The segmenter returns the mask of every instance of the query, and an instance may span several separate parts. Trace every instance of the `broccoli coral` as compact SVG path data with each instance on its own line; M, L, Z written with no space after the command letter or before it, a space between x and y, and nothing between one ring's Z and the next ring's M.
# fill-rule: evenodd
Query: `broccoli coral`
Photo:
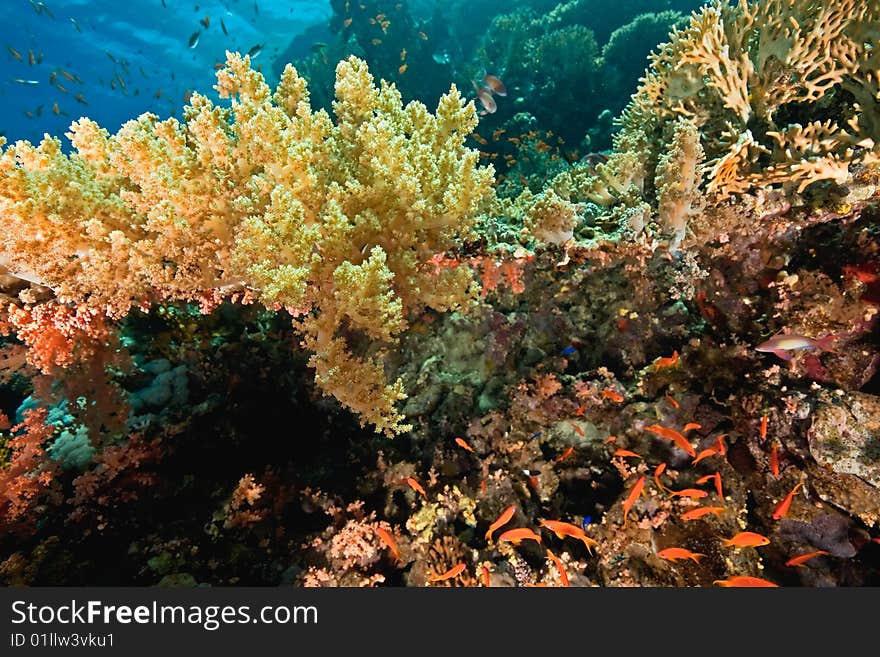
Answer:
M273 308L288 308L312 351L319 385L388 436L408 429L393 404L404 396L402 382L386 382L382 357L406 327L407 312L426 305L442 311L467 305L477 290L467 267L432 273L426 263L470 233L481 203L492 194L493 168L478 166L478 154L463 143L478 121L476 112L454 86L441 98L434 115L420 102L403 105L398 89L384 82L377 87L364 62L353 57L337 65L335 122L325 110L311 111L306 83L289 64L274 94L246 56L227 53L226 67L217 72L217 92L232 101L229 109L216 106L203 95L193 94L183 123L146 113L111 135L88 118L74 122L68 134L76 152L65 156L59 140L47 137L37 146L18 141L0 154L0 262L16 275L51 289L59 303L85 304L113 319L122 317L133 307L164 301L197 301L208 304L243 293Z

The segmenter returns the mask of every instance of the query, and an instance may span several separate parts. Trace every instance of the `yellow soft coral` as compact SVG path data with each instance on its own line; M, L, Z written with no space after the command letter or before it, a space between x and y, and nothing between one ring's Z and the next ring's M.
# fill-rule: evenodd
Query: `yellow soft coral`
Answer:
M113 318L125 315L132 306L164 301L201 300L244 290L271 308L287 307L296 317L322 388L388 435L408 429L394 405L404 396L402 381L386 382L382 357L404 329L408 312L427 305L442 310L467 306L477 290L466 267L434 274L426 264L472 232L480 205L492 196L493 169L478 166L478 153L463 145L478 121L476 111L453 86L432 113L418 101L404 105L396 88L384 82L377 86L364 62L353 57L337 65L335 121L324 110L312 111L305 82L288 64L274 94L246 56L228 52L226 66L218 72L216 89L231 107L216 107L203 95L194 94L182 122L145 113L112 135L86 118L73 123L68 135L76 151L67 157L57 139L46 138L38 147L19 141L0 154L0 263L19 276L52 289L60 302L86 303Z

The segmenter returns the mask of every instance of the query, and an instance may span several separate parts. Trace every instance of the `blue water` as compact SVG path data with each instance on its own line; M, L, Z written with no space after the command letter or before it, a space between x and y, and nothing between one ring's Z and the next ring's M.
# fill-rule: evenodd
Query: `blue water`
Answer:
M187 90L195 90L214 98L215 63L225 60L225 49L246 52L261 43L264 50L252 60L255 67L260 66L269 81L273 81L271 62L300 33L327 20L331 13L329 0L166 0L139 0L44 0L0 0L0 20L6 29L0 52L0 132L10 141L25 139L36 143L46 133L62 136L73 120L86 115L114 133L122 123L148 110L162 117L180 116ZM187 45L192 34L200 29L198 44L193 49ZM37 82L29 85L15 82L16 78ZM11 47L23 58L19 61L10 51ZM199 22L209 16L207 29ZM54 86L49 80L53 70L56 74ZM229 35L221 29L221 17ZM86 104L75 100L78 93ZM62 70L75 79L66 79Z

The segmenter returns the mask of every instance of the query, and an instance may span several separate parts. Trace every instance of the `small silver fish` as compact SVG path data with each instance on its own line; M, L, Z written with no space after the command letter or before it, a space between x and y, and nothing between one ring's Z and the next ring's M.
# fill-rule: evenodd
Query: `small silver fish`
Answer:
M195 31L189 39L188 44L190 48L194 48L198 45L200 36L200 30Z
M792 356L791 351L809 349L816 349L822 351L832 351L831 347L834 341L841 336L837 334L831 334L815 339L797 334L778 333L755 347L756 351L774 354L786 361L791 360Z
M257 57L261 53L263 48L262 44L257 44L248 51L247 55L253 59Z
M14 80L13 81L19 84L28 85L38 85L39 81L35 80L18 78L14 78Z

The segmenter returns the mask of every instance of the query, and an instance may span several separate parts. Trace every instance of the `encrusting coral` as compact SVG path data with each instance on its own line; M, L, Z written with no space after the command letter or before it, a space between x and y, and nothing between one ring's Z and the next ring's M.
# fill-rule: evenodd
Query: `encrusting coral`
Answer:
M226 66L217 73L217 92L232 101L229 109L216 106L203 95L193 94L182 123L146 113L111 135L88 118L74 122L68 135L76 151L66 156L58 139L46 137L38 146L20 140L0 155L0 262L18 277L51 289L61 304L81 304L117 320L133 308L168 301L198 301L206 311L224 299L258 301L273 309L286 308L296 319L321 387L387 435L407 430L394 404L405 396L401 382L386 382L382 356L406 327L408 312L427 306L441 311L466 306L477 289L467 266L437 270L426 264L470 233L481 203L491 196L492 168L478 166L478 153L463 145L477 122L476 110L454 87L440 99L435 115L417 101L404 106L397 88L384 82L377 88L364 62L353 57L337 65L335 122L325 110L311 111L306 83L289 64L274 94L246 56L227 52Z

